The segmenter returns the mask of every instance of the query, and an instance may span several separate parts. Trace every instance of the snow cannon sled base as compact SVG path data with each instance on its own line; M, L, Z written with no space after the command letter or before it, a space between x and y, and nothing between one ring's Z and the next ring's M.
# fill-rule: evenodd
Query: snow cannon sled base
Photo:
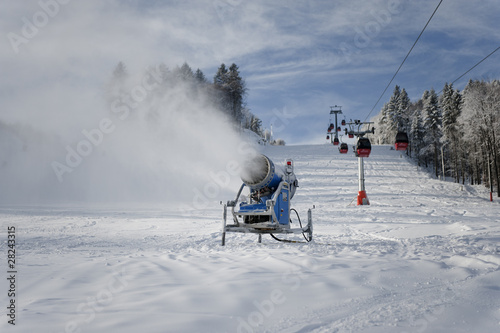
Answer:
M258 242L261 242L262 234L269 234L277 240L289 242L293 241L277 239L273 234L302 234L308 242L312 240L312 213L310 208L308 212L308 218L307 225L303 227L298 214L296 210L290 207L290 202L298 185L293 169L293 163L292 159L287 159L284 170L276 169L273 162L266 155L258 155L247 167L241 178L243 182L237 194L235 199L224 204L222 234L222 245L225 245L226 232L253 233L258 234ZM244 201L238 202L245 186L250 189L249 202ZM291 210L296 213L300 226L299 228L291 228ZM234 224L227 224L227 210L229 206Z

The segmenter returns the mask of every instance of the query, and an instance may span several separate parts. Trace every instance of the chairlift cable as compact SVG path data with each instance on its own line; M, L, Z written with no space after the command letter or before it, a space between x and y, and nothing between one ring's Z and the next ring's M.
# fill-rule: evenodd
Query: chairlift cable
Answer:
M464 76L471 71L485 60L492 55L497 51L500 49L500 46L493 51L481 60L468 70L452 82L451 85L453 85L453 84ZM437 93L437 95L441 95L439 94L444 90L441 90L441 91Z
M365 121L367 120L384 95L387 90L400 70L412 51L430 22L440 6L443 1L444 0L440 0L439 4L437 6L422 30L404 59L395 73L376 102L370 111L365 119Z

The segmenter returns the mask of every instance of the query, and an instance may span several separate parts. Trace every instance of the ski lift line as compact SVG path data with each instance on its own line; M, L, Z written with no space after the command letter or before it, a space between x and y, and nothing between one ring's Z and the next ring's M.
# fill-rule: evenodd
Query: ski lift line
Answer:
M391 84L407 59L415 46L419 40L425 30L435 14L443 1L444 0L440 0L434 11L427 22L417 38L409 51L405 57L395 73L388 84L387 85L375 104L370 111L365 119L365 121L367 120L384 95Z
M493 54L500 49L500 46L493 51L481 60L468 70L452 82L451 84L453 84L464 76L471 71L480 64ZM437 95L440 95L443 90L442 90L438 92Z

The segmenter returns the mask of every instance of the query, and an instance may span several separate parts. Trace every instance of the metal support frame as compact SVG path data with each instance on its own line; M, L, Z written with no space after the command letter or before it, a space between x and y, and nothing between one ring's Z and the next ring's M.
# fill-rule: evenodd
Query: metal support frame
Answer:
M358 137L362 137L366 134L374 133L374 127L372 126L370 130L370 125L375 123L373 122L362 122L359 120L355 120L347 123L345 124L350 127L348 131L346 127L346 135L348 134L353 135ZM361 129L363 125L368 125L368 130L366 130L362 131Z
M307 225L301 228L290 228L290 224L280 224L274 210L276 199L280 192L282 187L283 186L287 185L285 181L282 181L278 189L274 194L271 200L266 201L266 210L261 210L245 212L234 211L243 188L245 185L243 184L238 192L235 200L227 202L224 206L223 211L222 234L222 238L221 245L224 246L227 232L247 233L253 233L258 234L258 242L261 243L262 239L262 234L293 234L308 233L310 239L312 240L312 233L313 229L312 224L312 213L310 208L308 211L308 220ZM237 217L242 217L246 215L267 215L272 217L270 222L256 223L248 224L240 221ZM231 206L231 216L232 214L234 224L227 224L227 208Z

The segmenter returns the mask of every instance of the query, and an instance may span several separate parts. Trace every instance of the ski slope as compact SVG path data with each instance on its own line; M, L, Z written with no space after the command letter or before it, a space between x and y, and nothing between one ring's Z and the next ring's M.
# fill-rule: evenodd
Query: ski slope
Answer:
M489 202L485 189L436 180L388 146L374 146L370 157L365 159L366 189L370 206L355 206L358 187L357 160L352 154L342 155L331 145L263 147L263 152L279 164L286 158L294 158L299 187L291 203L305 221L307 209L313 207L314 239L313 243L279 243L267 236L258 244L256 235L228 233L225 247L220 246L222 208L218 202L233 199L238 188L223 191L202 209L188 201L185 206L109 206L61 205L37 207L5 206L0 209L1 238L1 254L7 253L7 226L15 226L17 247L16 326L11 328L5 315L0 323L1 332L329 332L499 332L500 326L500 204ZM8 281L3 278L0 287L3 305L7 304ZM289 239L301 240L296 234Z

